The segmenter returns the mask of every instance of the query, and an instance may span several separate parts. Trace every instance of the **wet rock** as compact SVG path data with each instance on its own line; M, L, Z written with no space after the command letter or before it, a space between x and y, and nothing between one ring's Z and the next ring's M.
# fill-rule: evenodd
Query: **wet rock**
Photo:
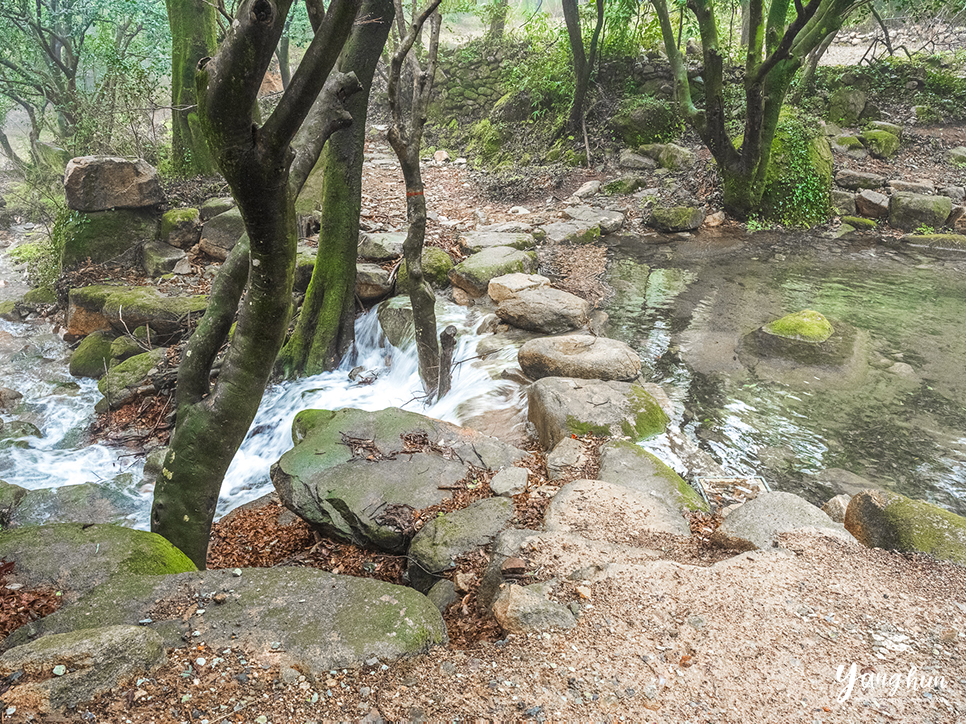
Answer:
M966 565L966 519L936 506L887 491L864 491L855 495L850 502L845 517L845 528L865 546L897 551L927 553L939 559L952 561L961 565Z
M293 424L293 447L272 467L272 480L284 504L325 534L343 540L394 553L404 551L415 533L412 512L440 503L451 495L450 488L469 474L472 467L496 469L511 465L525 454L520 450L478 432L391 407L375 413L345 408L339 411L307 410L300 413Z
M196 630L210 650L241 647L255 664L289 666L314 676L333 669L361 666L366 660L392 661L446 641L446 629L439 611L425 596L410 588L358 577L336 575L309 568L249 569L226 569L168 575L117 575L59 611L15 632L8 645L18 645L36 636L90 628L95 623L103 626L132 625L147 618L162 603L177 612L173 617L144 624L146 628L159 634L167 647L181 646ZM222 605L202 606L215 591L228 593ZM192 615L192 606L205 607L205 613Z
M620 212L596 208L585 205L564 208L565 215L574 220L598 225L602 234L616 233L624 224L624 214Z
M711 537L711 543L719 547L743 550L766 549L772 547L779 535L783 533L804 528L819 529L822 533L845 539L851 538L842 525L835 523L820 509L794 494L781 492L764 493L741 505L730 513Z
M889 221L890 225L907 231L911 231L923 226L939 228L944 225L952 210L952 202L950 198L945 196L935 196L902 192L893 195L890 200L889 209Z
M82 629L78 631L50 635L8 650L0 658L0 677L6 677L19 670L36 680L14 686L4 694L4 705L48 713L70 709L141 675L145 675L167 661L162 638L155 632L140 626L124 625ZM64 675L47 678L57 665L66 668Z
M362 258L377 262L391 261L403 255L403 245L407 236L407 232L390 232L376 233L360 231L358 242L358 256Z
M582 327L587 323L591 307L587 301L569 293L549 287L537 287L523 290L504 300L498 306L496 312L502 321L521 329L547 334L553 334L568 331Z
M358 263L356 270L356 282L355 291L360 300L364 302L371 302L379 300L391 294L393 287L389 279L389 272L376 264Z
M73 600L117 574L163 575L195 570L193 563L180 551L159 535L115 525L100 524L63 523L20 528L0 533L0 558L15 562L15 569L8 582L22 583L27 588L51 588L64 591L65 600Z
M150 207L164 203L165 197L161 188L157 171L145 161L140 159L134 160L108 156L85 156L72 159L67 165L64 178L65 193L68 207L76 211L93 212L124 208L128 209Z
M670 468L651 453L637 445L626 441L610 441L601 450L599 479L613 484L622 486L661 501L669 509L678 511L687 510L708 511L709 507L700 494Z
M87 525L104 523L129 524L140 510L142 504L123 489L125 485L132 483L130 475L122 474L116 483L88 483L51 488L43 488L27 491L8 514L7 528L11 529L59 523L79 523Z
M684 538L690 537L689 525L676 507L669 506L660 498L639 490L600 480L584 479L566 483L553 498L544 518L544 530L551 532L573 532L593 540L603 540L617 544L624 544L636 540L641 533L654 534L668 534ZM598 528L590 521L607 520L607 525Z
M534 249L535 241L532 235L528 233L522 233L487 231L473 231L461 233L459 240L460 250L465 254L474 254L489 248L498 247L508 247L520 250Z
M232 208L206 221L203 227L200 242L200 250L215 259L223 261L245 232L245 226L239 209Z
M818 312L805 310L775 321L744 337L738 356L746 366L757 367L757 360L782 360L794 366L821 366L840 369L853 360L856 350L856 335L853 327L838 321L834 326Z
M0 425L0 449L4 449L12 447L25 448L30 447L30 443L25 438L43 438L42 434L39 428L32 423L21 420L12 420Z
M842 169L836 173L835 178L836 183L841 187L854 190L865 189L873 189L883 187L886 182L886 178L880 175L846 169Z
M513 273L491 279L488 286L488 294L493 301L498 303L510 298L522 291L539 287L548 287L550 283L549 278L536 274Z
M914 246L935 249L959 251L959 252L966 251L966 235L958 234L907 234L900 238L901 242Z
M529 340L518 351L518 361L525 374L534 380L546 377L565 377L587 379L630 381L637 378L641 371L640 358L636 352L623 342L603 337L582 334L557 337L546 337Z
M430 519L413 538L408 551L410 585L422 592L428 592L443 575L455 567L457 558L492 543L498 533L506 526L514 512L512 499L504 497L493 497L478 501L463 509Z
M536 272L537 262L535 253L521 251L507 247L494 247L472 255L453 268L449 273L450 282L474 298L480 297L486 294L489 282L493 278L517 272L530 274Z
M377 308L377 317L383 332L388 342L395 347L404 348L413 342L415 335L411 302L408 295L398 295L380 303ZM438 299L435 310L438 317L445 311L441 303Z
M636 441L658 434L663 431L670 419L653 397L641 385L623 382L547 377L534 382L528 390L528 419L536 428L541 445L546 449L551 449L562 439L573 434L581 435L591 433L600 435L627 436Z
M499 593L493 603L493 614L504 630L513 633L522 634L550 629L572 629L576 624L576 620L568 608L547 598L541 585L522 586L510 584L504 587Z
M100 330L92 333L85 337L71 355L69 365L70 374L77 377L87 377L97 379L104 375L111 364L112 358L112 344L116 336L112 331Z
M889 207L889 197L876 191L867 189L853 196L853 204L856 211L863 216L875 219L888 217Z

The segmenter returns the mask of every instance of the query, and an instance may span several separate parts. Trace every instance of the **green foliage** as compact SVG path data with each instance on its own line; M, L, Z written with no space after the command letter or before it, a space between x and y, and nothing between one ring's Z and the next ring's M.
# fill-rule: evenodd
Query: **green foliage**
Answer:
M65 230L71 217L76 214L62 204L56 213L53 225L45 231L39 232L36 240L24 242L9 250L9 256L16 263L26 263L27 278L32 287L51 291L60 272L60 260L66 238Z
M915 233L919 235L930 235L935 233L934 227L927 225L923 224L916 228Z
M536 13L525 27L525 37L531 48L531 57L539 62L518 63L511 67L506 80L509 87L529 92L533 105L535 118L547 113L554 115L568 111L573 97L574 79L568 39L565 26L545 13Z
M502 155L504 140L499 128L488 120L484 119L474 124L470 131L469 141L466 153L477 156L478 163L485 165L494 165Z
M751 216L746 223L747 230L752 233L770 230L774 225L758 216Z
M804 118L799 114L783 113L779 120L763 197L762 211L765 216L786 225L807 226L827 220L830 209L831 160L818 150L824 141L817 120Z

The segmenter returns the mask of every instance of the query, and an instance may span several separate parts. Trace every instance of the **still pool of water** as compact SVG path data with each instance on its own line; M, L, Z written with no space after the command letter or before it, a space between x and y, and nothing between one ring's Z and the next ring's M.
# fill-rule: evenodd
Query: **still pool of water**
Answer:
M653 243L657 238L627 239L616 247L607 275L617 294L607 308L611 318L608 334L639 349L649 376L664 386L677 405L677 423L734 474L760 474L776 489L801 493L819 505L835 491L826 482L828 469L849 471L884 487L966 514L966 261L928 256L912 250L795 236L760 235L713 236L665 245ZM774 373L740 353L743 337L773 319L808 307L856 328L856 357L847 369L796 368Z

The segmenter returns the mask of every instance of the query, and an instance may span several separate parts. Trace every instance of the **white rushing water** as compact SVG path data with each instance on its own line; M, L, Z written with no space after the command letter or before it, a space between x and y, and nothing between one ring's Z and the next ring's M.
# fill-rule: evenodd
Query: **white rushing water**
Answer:
M291 424L297 413L307 408L336 409L347 407L376 410L394 406L457 423L487 411L520 403L520 386L500 378L501 371L516 364L516 346L509 343L479 360L477 346L482 337L474 332L482 318L481 312L441 302L437 307L439 330L452 323L458 330L452 392L428 408L418 399L421 391L414 348L399 350L385 342L374 310L357 319L355 347L338 370L268 387L251 429L224 479L217 516L272 491L268 470L291 445ZM34 424L41 434L17 437L15 445L0 441L0 479L33 490L91 482L106 483L127 472L132 478L119 481L134 499L134 526L147 528L152 489L151 481L142 481L143 457L123 448L86 444L85 432L93 417L93 407L100 398L95 380L72 378L67 371L70 348L45 325L0 322L0 387L10 387L25 396L18 407L0 416L9 432L17 422ZM364 370L355 382L349 378L349 371L358 366Z

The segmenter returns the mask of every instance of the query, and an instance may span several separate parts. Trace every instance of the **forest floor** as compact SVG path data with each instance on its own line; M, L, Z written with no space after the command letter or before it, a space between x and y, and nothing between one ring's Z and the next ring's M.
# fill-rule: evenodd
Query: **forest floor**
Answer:
M905 556L808 534L786 535L780 548L706 560L663 549L648 565L619 565L580 591L566 575L591 561L574 561L562 550L547 559L549 573L558 577L557 599L580 604L576 629L523 636L504 634L464 599L448 612L452 643L407 660L309 676L237 648L209 652L203 642L172 651L162 668L62 717L0 711L0 722L43 721L275 724L322 721L567 721L831 723L885 722L948 723L966 720L966 569L923 557ZM434 162L423 169L430 216L427 241L455 252L459 230L517 218L533 223L555 221L566 200L583 181L608 175L585 168L535 177L528 197L504 199L463 164ZM253 513L215 531L213 565L311 565L348 573L373 566L390 578L401 573L392 561L379 561L360 550L321 541L299 523ZM387 146L373 141L366 162L362 227L375 232L405 226L404 186ZM939 161L942 150L964 142L962 129L920 129L891 168L908 171L894 174L951 183L956 175ZM602 272L607 250L602 244L568 249L560 258L561 284L575 291ZM614 201L628 213L628 233L642 233L634 199ZM606 529L608 521L589 516L587 530ZM511 214L512 206L526 206L528 215Z

